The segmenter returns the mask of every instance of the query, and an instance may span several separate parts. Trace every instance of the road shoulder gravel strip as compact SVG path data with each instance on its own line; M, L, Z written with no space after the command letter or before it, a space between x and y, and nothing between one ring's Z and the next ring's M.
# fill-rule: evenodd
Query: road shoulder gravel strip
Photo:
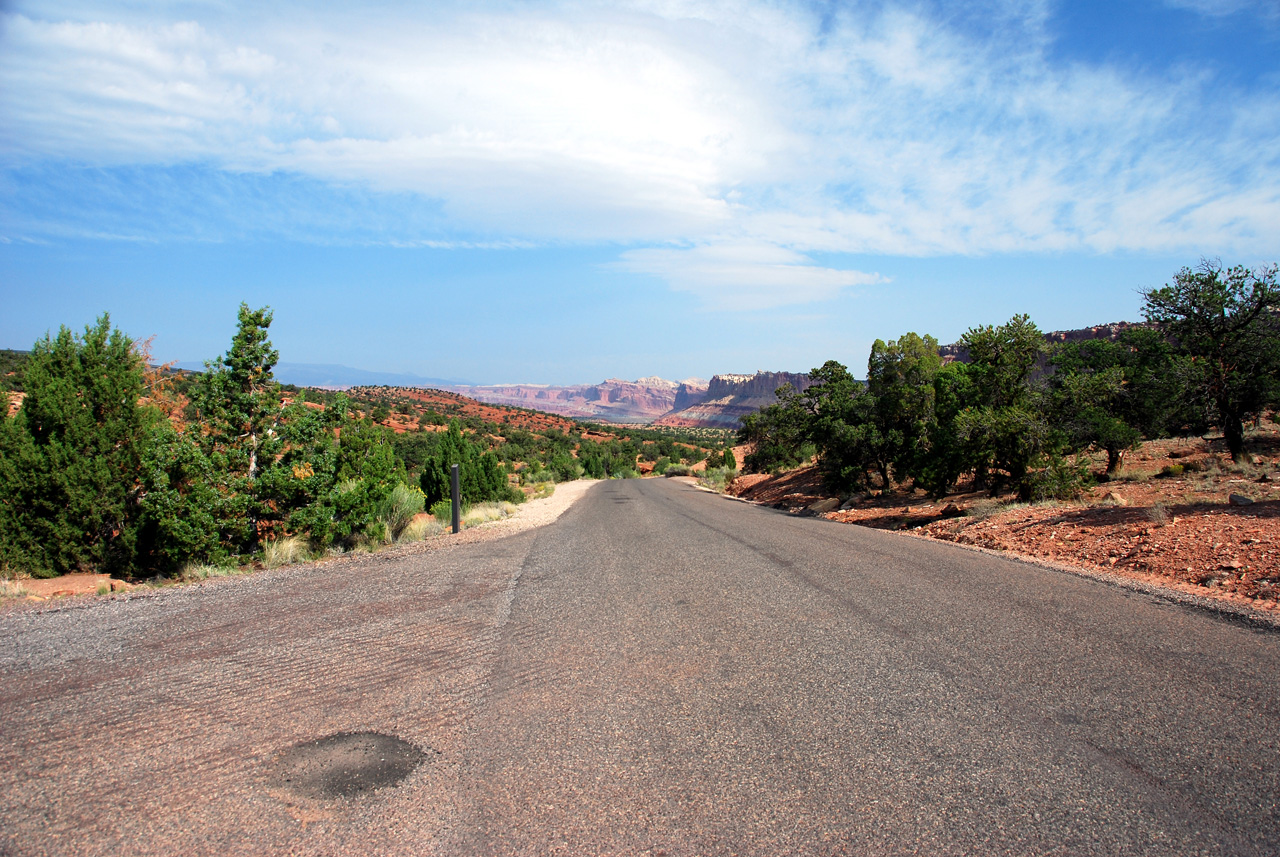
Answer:
M190 588L210 588L235 585L246 580L261 580L308 573L322 567L326 570L366 570L372 566L439 551L508 537L553 523L600 480L581 479L573 482L559 484L551 496L527 501L517 507L516 514L508 518L472 526L455 535L449 532L416 542L393 545L374 552L355 551L273 569L260 569L184 583L169 583L156 587L139 587L111 594L70 596L38 601L12 599L0 603L0 614L45 613L87 608L107 602L163 597Z

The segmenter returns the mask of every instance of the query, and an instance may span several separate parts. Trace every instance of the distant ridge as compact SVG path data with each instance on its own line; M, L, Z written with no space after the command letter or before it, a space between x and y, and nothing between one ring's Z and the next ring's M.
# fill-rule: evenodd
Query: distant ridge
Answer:
M281 383L320 388L341 389L357 386L392 386L442 388L466 383L455 379L444 379L419 376L409 373L398 373L359 369L336 364L316 364L281 362L274 367L274 378ZM177 363L177 368L203 372L205 368L203 363L188 362Z
M483 402L527 408L577 419L598 420L619 423L647 423L671 411L679 392L685 384L656 377L647 377L634 381L612 378L600 383L563 386L524 384L492 385L449 385L442 388Z

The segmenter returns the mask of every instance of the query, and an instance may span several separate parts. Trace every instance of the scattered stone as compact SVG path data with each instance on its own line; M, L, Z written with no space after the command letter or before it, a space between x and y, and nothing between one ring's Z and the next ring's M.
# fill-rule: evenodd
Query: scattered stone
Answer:
M841 507L841 501L837 498L828 498L818 501L812 504L808 507L808 511L818 514L822 514L836 510Z
M1229 495L1228 500L1229 504L1235 506L1247 506L1251 505L1255 502L1253 499L1243 495L1233 493Z
M1105 495L1104 500L1118 506L1129 506L1129 501L1128 500L1114 491L1110 491Z

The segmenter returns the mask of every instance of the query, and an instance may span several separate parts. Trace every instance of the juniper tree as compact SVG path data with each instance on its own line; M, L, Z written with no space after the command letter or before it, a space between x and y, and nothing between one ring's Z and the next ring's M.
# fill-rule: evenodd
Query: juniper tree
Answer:
M1245 457L1243 422L1275 402L1280 392L1277 374L1280 368L1280 288L1277 284L1277 266L1271 265L1251 269L1241 266L1225 268L1219 260L1203 260L1195 270L1184 268L1176 274L1172 284L1143 291L1145 319L1161 327L1181 350L1190 356L1202 370L1202 389L1214 405L1231 457L1238 462Z
M63 573L79 569L121 570L130 567L136 546L139 490L138 472L147 434L160 417L154 409L138 405L143 391L143 365L132 341L103 315L79 337L66 328L35 343L24 372L26 398L14 418L4 418L0 434L0 562L38 573Z

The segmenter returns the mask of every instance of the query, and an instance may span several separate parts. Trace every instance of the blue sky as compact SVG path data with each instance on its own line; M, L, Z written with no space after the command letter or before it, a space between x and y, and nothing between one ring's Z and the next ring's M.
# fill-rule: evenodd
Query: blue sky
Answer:
M79 328L104 311L133 337L153 336L156 357L199 362L227 348L239 302L274 307L273 339L283 359L492 383L573 383L656 374L673 379L761 369L803 371L834 357L862 373L871 341L913 330L953 342L968 328L1027 312L1046 331L1139 317L1141 288L1160 285L1203 256L1251 265L1280 260L1280 7L1272 0L1176 0L811 3L768 2L452 3L22 2L0 4L0 347L24 348L61 324Z

